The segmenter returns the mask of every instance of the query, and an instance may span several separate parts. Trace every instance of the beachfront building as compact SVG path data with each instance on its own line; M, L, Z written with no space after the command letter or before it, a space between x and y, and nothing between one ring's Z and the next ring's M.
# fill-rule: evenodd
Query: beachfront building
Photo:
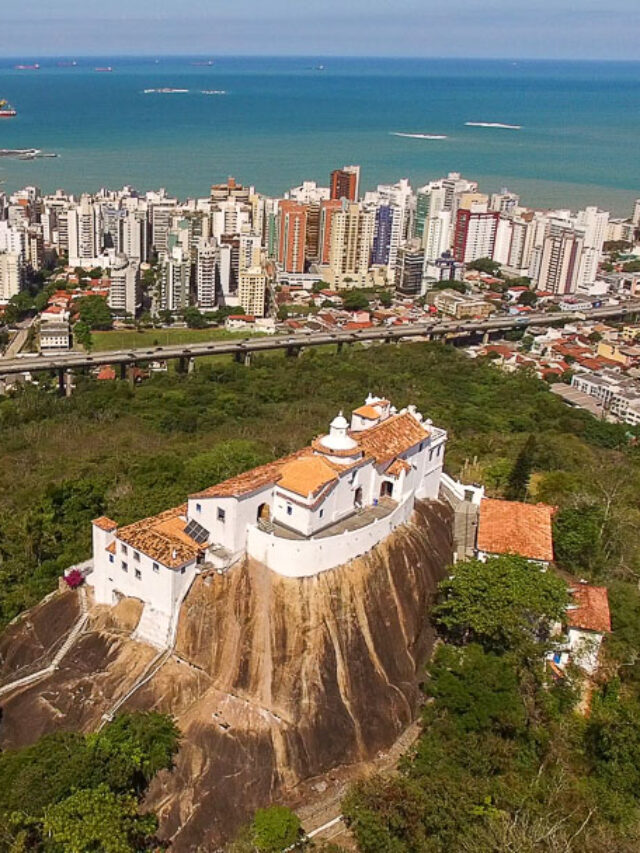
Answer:
M447 434L411 407L396 412L390 402L370 395L348 420L340 413L331 423L329 433L316 438L312 444L291 455L249 471L188 497L186 503L152 518L121 527L105 516L93 521L93 568L87 579L98 603L114 605L122 597L139 598L145 605L137 631L139 638L159 646L170 646L176 629L180 606L195 576L203 570L224 572L248 555L276 573L293 578L313 576L363 555L411 517L416 499L438 499Z

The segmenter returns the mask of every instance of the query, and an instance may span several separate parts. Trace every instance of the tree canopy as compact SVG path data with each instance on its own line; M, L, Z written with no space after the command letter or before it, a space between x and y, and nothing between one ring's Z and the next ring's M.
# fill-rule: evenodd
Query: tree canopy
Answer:
M92 330L103 330L112 328L112 315L105 298L97 295L91 295L80 298L75 304L80 320L84 323Z
M109 851L127 853L143 849L141 839L151 834L156 826L155 815L141 816L138 812L138 802L154 775L161 769L171 767L179 742L179 733L171 718L155 712L122 714L98 733L85 736L77 733L62 732L46 735L30 746L0 754L0 850L4 850L2 838L29 839L29 849L39 849L42 842L51 837L65 851Z
M552 572L546 571L518 556L500 556L482 560L459 561L452 570L452 575L439 584L440 600L434 608L434 615L439 625L452 637L461 640L474 639L488 649L503 650L542 640L548 635L551 624L560 619L567 603L567 588L565 582Z

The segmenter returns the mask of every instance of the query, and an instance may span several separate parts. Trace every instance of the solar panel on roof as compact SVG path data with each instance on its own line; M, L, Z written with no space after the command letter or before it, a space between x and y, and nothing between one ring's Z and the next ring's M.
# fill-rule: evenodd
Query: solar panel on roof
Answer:
M209 532L196 521L195 520L191 520L185 529L186 534L199 544L205 543L209 537Z

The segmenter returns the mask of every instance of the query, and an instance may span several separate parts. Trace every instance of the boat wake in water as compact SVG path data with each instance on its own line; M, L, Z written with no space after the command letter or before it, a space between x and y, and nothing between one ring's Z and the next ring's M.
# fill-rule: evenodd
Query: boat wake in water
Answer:
M425 134L419 133L391 132L390 135L406 138L420 139L429 140L443 140L449 138L445 135Z
M464 123L467 126L474 127L478 127L499 129L516 130L520 130L522 126L520 125L514 125L501 123L489 122L474 122L468 121Z

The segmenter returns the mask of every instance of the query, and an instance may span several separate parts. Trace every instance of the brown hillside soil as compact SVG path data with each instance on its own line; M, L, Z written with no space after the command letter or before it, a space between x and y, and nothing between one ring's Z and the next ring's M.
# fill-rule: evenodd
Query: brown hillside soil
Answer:
M419 699L418 674L433 645L433 632L426 618L435 588L452 559L451 512L438 502L418 505L412 521L363 558L313 578L298 580L283 578L250 561L226 574L198 577L182 608L175 654L127 703L126 708L157 709L175 714L184 737L173 771L161 773L153 782L146 802L160 815L162 834L177 852L215 850L257 806L294 796L301 782L340 766L369 760L388 748L415 717ZM103 613L93 619L94 632L82 637L52 678L6 701L1 746L30 742L43 731L62 727L88 729L97 724L113 698L121 697L156 652L130 640ZM36 716L36 730L23 727L18 720Z

